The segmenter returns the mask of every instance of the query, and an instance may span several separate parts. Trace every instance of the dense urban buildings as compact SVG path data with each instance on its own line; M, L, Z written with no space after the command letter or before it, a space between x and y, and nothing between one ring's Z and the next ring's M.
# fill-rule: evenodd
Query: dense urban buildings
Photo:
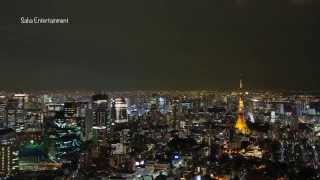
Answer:
M94 92L86 91L75 94L68 92L27 92L21 93L1 92L0 167L1 178L14 179L25 179L26 177L36 179L46 178L55 179L302 179L319 179L320 125L320 94L315 93L254 91L247 90L240 80L240 88L233 91L162 91Z

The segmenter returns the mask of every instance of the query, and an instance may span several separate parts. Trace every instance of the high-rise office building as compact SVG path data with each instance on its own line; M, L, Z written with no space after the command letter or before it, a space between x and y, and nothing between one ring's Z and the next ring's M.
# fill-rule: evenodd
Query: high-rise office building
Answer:
M17 103L19 109L23 109L25 104L25 103L29 102L29 95L27 94L14 94L12 98L12 99L17 100L18 105Z
M104 144L105 141L106 143L106 137L108 132L110 132L111 124L109 116L109 105L108 96L104 94L97 94L92 97L92 124L96 140L101 143Z
M112 103L112 118L115 123L119 123L128 122L128 118L127 107L126 100L123 98L115 98Z
M18 104L17 100L11 99L9 99L7 103L6 112L7 116L7 120L6 124L8 128L11 128L16 130L17 131L18 131L17 126L17 121L16 123L17 115Z
M16 111L16 132L22 132L25 128L25 113L24 109L22 109L18 107L18 109Z
M8 176L12 174L14 170L17 170L17 161L18 163L17 155L16 146L15 148L16 135L14 131L14 130L7 128L3 129L0 129L0 176L4 177Z
M2 128L7 127L7 120L6 122L7 118L6 105L6 103L0 103L0 127Z
M80 133L81 135L80 129L73 125L66 122L66 118L64 117L65 113L64 111L61 112L57 112L55 118L54 116L53 122L47 130L46 134L48 138L44 140L47 141L48 145L48 152L49 156L56 160L61 162L71 157L69 155L80 151L81 140L80 139Z
M93 135L93 112L91 104L86 110L85 117L82 122L82 139L85 141L91 140Z
M72 124L76 124L76 118L77 110L77 106L76 102L71 101L69 102L65 102L64 105L64 116L66 120L67 123Z
M26 102L28 102L28 96L24 94L15 94L13 97L8 100L6 108L6 116L7 120L6 124L8 128L12 128L13 129L18 133L22 132L24 130L25 126L25 118L26 114L24 108Z
M63 111L64 107L64 104L57 104L51 103L46 105L47 108L45 112L45 116L49 117L53 117L57 114L56 113Z

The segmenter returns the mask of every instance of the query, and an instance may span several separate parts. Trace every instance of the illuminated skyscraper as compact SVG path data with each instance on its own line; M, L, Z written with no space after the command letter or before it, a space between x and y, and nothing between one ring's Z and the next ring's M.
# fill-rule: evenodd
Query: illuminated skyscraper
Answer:
M245 135L250 133L250 130L247 125L245 118L244 108L243 93L242 91L243 87L242 81L240 78L240 94L239 98L238 115L237 120L235 126L235 127L239 133L244 134L246 134Z
M112 107L113 108L112 115L112 119L117 123L129 122L128 121L127 107L126 100L123 98L116 98L113 100Z
M64 105L64 115L67 123L71 124L75 124L76 122L76 120L77 106L76 102L70 101L72 102L65 102Z
M108 96L104 94L97 94L92 97L92 117L93 123L92 121L93 133L94 135L96 140L100 143L98 144L103 144L106 142L107 134L109 130L110 126L109 115L109 105Z
M109 117L109 99L108 95L104 94L97 94L92 96L92 109L88 109L86 122L87 124L87 128L92 127L90 132L90 129L86 129L88 130L87 134L90 136L86 136L90 138L91 134L92 134L92 139L95 145L91 152L91 156L94 158L99 158L97 159L105 158L107 157L109 148L108 143L110 139L111 125L111 121ZM103 161L106 159L102 160Z
M6 112L7 116L7 120L6 125L8 128L12 128L13 129L17 132L19 132L20 129L18 128L17 123L17 114L18 104L17 100L12 99L8 99L10 100L7 102Z
M0 129L0 175L1 177L5 177L11 175L14 170L18 168L17 165L17 152L15 147L16 137L14 130L10 129Z
M14 94L12 98L12 101L14 101L13 109L11 110L15 110L15 129L17 133L18 133L22 132L25 128L25 105L28 101L29 103L29 95L27 94Z
M0 103L0 127L7 127L7 123L6 121L7 117L6 108L6 103Z
M90 104L86 110L86 115L83 121L82 122L82 139L85 141L91 140L93 133L92 135L93 129L92 130L93 126L93 114L92 107Z
M16 132L22 132L25 128L25 113L24 109L18 108L16 112L16 123L17 127L16 128Z
M68 159L70 154L80 151L80 147L81 143L80 138L80 130L79 128L68 123L67 122L65 116L64 118L65 112L63 111L60 112L57 112L53 120L53 124L46 130L48 131L44 134L49 138L44 140L44 141L48 141L48 152L49 156L59 162Z
M21 109L23 109L25 105L25 103L29 102L29 95L27 94L14 94L12 98L13 99L17 100L18 104L18 108Z

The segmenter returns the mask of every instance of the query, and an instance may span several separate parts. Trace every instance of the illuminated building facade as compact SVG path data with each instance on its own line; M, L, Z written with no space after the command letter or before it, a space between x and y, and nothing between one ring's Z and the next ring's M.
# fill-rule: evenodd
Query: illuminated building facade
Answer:
M76 112L76 117L82 120L86 117L87 113L87 109L89 108L89 102L85 101L79 101L78 103L77 101Z
M91 140L93 135L92 133L93 131L93 114L92 107L90 104L86 110L86 117L83 119L81 128L82 132L82 140L85 141Z
M11 99L9 99L7 103L6 111L7 117L7 122L6 124L8 128L11 128L16 130L17 133L20 130L17 127L17 114L18 104L17 100Z
M25 113L24 109L22 109L18 108L16 112L16 123L17 129L16 127L16 132L20 133L21 132L25 129Z
M109 105L108 96L104 94L97 94L92 97L92 126L94 139L98 142L98 144L102 145L106 143L107 135L107 134L110 130L111 122L110 124L109 117Z
M123 98L116 98L113 100L112 107L112 119L117 123L119 123L128 122L128 118L127 107L126 100Z
M7 116L6 109L6 104L4 103L0 103L0 127L7 127L7 123L6 120Z
M49 149L49 157L53 157L56 161L62 161L68 158L69 154L75 153L80 151L81 140L80 138L81 132L79 127L70 125L66 120L64 116L64 112L61 112L56 114L55 118L54 118L52 126L46 134L49 138L48 141L49 141L48 145Z
M21 132L24 130L25 126L25 105L28 101L29 103L29 95L27 94L15 94L12 98L14 101L15 99L17 103L16 110L16 132L20 133Z
M25 103L28 102L29 102L29 95L27 94L14 94L13 99L14 99L18 100L19 104L20 109L21 108L24 107Z
M24 131L29 128L40 129L40 131L43 127L43 124L44 116L41 110L42 109L26 109L25 112L25 124Z
M17 164L18 160L17 157L17 153L15 145L16 139L14 130L10 129L0 129L0 161L1 159L0 166L0 176L5 177L11 175L15 169L16 171L18 167Z
M240 94L239 101L238 112L238 116L236 122L235 127L237 131L238 132L245 135L250 134L250 130L247 125L245 118L245 113L243 97L242 89L243 87L242 80L240 80Z
M46 116L49 117L54 117L57 112L59 112L63 111L64 107L64 104L57 104L51 103L46 105L47 109L45 113Z
M66 119L66 122L68 123L75 124L76 122L76 118L77 108L76 104L77 106L76 102L65 102L64 105L64 115Z
M85 132L84 134L86 139L92 139L94 143L94 145L91 152L85 156L89 156L94 159L98 159L105 158L107 155L108 145L108 141L110 137L109 135L111 130L111 122L109 116L109 106L109 99L108 95L101 93L103 94L96 94L92 96L92 106L91 106L87 109L87 113L85 121Z

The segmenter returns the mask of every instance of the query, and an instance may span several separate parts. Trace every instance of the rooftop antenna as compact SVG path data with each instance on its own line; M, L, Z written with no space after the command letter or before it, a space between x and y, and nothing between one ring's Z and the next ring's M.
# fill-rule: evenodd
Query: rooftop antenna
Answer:
M242 78L243 80L243 74L240 74L240 84L239 84L240 86L240 90L244 89L243 88L243 83Z

